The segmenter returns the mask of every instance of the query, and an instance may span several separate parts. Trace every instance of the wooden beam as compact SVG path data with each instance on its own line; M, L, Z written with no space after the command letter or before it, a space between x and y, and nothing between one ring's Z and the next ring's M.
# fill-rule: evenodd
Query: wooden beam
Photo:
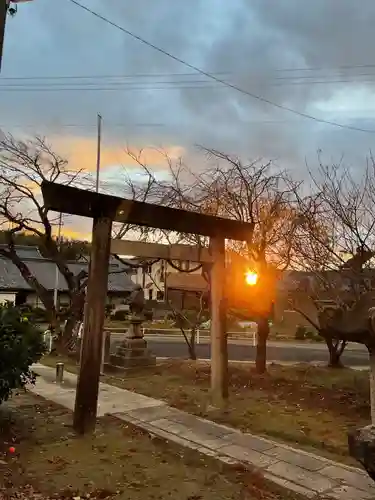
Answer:
M90 261L83 333L81 352L80 367L77 386L74 414L74 429L81 434L94 431L97 417L97 407L101 361L102 357L103 333L108 277L108 268L112 222L110 218L94 218L93 224L91 257Z
M208 249L196 246L177 244L169 245L153 243L149 243L126 240L112 239L111 242L111 253L121 255L131 256L150 259L159 258L167 260L187 261L201 263L212 263L212 257Z
M104 215L112 218L113 221L185 233L197 234L205 236L214 236L221 235L228 239L250 241L254 226L253 224L168 207L116 197L80 189L70 186L44 181L41 187L45 205L49 210L93 218Z
M225 406L228 396L228 353L226 327L226 310L225 287L225 241L223 237L210 238L210 249L213 260L211 272L211 388L213 405L219 407Z

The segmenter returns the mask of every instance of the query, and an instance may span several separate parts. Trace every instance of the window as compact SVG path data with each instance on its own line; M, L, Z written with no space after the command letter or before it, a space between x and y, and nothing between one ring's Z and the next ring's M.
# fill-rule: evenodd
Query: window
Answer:
M164 299L164 292L160 290L158 290L156 296L156 300L159 301L163 301Z
M149 300L153 300L153 290L151 289L150 288L148 292L149 297Z

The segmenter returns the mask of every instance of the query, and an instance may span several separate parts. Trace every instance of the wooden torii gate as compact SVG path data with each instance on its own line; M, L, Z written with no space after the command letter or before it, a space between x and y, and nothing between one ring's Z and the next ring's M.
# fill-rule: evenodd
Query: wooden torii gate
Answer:
M220 406L228 397L228 384L227 375L228 361L226 327L226 306L224 298L225 276L225 239L250 241L253 233L253 224L126 199L84 190L70 186L44 181L41 186L45 207L50 210L93 219L91 256L90 260L80 366L76 394L73 425L75 430L81 434L94 431L96 422L105 310L110 252L115 250L115 243L111 243L112 222L126 223L184 233L197 234L210 237L209 255L212 262L211 275L211 384L213 403ZM196 261L203 261L208 258L206 253L204 257L195 254Z

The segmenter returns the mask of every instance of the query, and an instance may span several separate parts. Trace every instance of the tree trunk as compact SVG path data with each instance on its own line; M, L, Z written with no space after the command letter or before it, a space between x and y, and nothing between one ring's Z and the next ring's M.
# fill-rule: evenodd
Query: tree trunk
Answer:
M369 375L370 379L370 397L371 417L371 423L374 427L375 423L375 349L371 348L369 348L369 359L370 371Z
M342 365L341 357L343 353L346 346L346 342L342 341L334 340L330 338L325 338L325 341L328 348L329 354L329 362L328 366L332 368L343 368L343 363Z
M267 341L269 334L269 325L268 318L264 317L265 318L260 318L257 322L257 337L256 356L255 369L257 373L262 374L266 372L267 350Z
M193 360L197 360L196 347L196 330L193 328L190 333L190 340L188 343L189 359Z
M75 350L76 344L76 336L77 326L79 322L83 320L83 312L85 299L85 295L84 288L74 294L71 300L71 305L67 313L67 320L62 333L58 342L57 347L58 351L62 353L70 353Z

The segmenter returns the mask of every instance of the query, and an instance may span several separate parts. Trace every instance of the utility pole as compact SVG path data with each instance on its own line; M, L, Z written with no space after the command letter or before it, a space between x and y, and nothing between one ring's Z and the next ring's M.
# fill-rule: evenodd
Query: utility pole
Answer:
M54 298L54 306L57 313L58 303L58 297L59 277L59 270L57 265L56 264L55 275ZM61 243L61 239L62 219L62 213L60 213L59 216L58 232L57 241L57 245L60 250Z
M101 150L101 135L102 117L99 113L97 116L97 153L96 174L96 192L100 191L99 190L99 180L100 170Z
M0 71L1 73L2 61L3 49L5 34L6 17L7 15L9 4L8 0L0 0Z
M98 194L99 190L100 171L101 155L101 149L102 121L102 117L98 112L97 117L97 150L96 169L95 190ZM85 299L85 303L83 315L83 333L81 336L81 353L80 358L82 361L82 348L84 340L83 337L85 330L85 324L87 320L87 288L86 286ZM105 354L105 336L103 336L102 346L102 350L100 366L100 374L104 374Z
M15 15L17 11L17 4L19 3L31 1L32 0L0 0L0 71L1 73L2 63L3 49L5 34L6 18L8 11L11 16ZM10 7L10 3L16 4L15 7Z
M102 124L102 117L98 112L97 117L97 151L96 174L96 192L99 193L100 168L101 158L101 146ZM102 348L102 354L101 359L100 372L103 376L104 373L105 357L105 349L106 337L107 336L103 335Z

